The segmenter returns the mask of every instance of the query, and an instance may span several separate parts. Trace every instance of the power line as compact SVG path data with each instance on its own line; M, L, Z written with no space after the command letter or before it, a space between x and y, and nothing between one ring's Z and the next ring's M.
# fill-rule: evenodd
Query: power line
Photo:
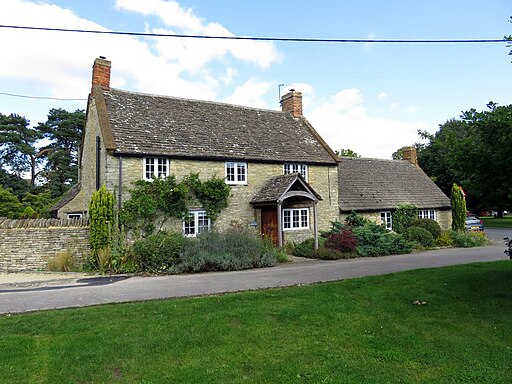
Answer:
M23 98L38 99L56 100L61 101L85 101L88 99L80 98L61 98L42 96L34 96L24 95L14 94L10 93L0 92L0 95Z
M172 34L158 33L136 32L114 31L86 30L80 29L51 28L45 27L16 26L11 25L0 25L1 28L47 31L85 33L135 36L156 37L190 38L201 39L241 40L264 41L295 42L330 43L498 43L509 42L506 38L498 39L446 39L440 40L422 39L418 40L396 39L333 39L311 38L295 38L273 37L254 37L232 36L187 35L183 34Z

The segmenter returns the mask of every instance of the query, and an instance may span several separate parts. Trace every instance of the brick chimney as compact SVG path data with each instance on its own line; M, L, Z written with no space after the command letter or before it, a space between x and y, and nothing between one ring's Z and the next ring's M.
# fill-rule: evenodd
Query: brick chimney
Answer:
M409 161L412 164L416 166L420 166L418 164L416 148L411 146L403 149L402 155L402 159L405 160Z
M292 88L288 93L282 96L281 101L282 111L291 113L294 118L299 117L303 115L302 104L302 92L297 92Z
M96 84L104 88L109 89L110 87L111 62L101 55L100 57L95 59L93 67L92 76L92 90Z

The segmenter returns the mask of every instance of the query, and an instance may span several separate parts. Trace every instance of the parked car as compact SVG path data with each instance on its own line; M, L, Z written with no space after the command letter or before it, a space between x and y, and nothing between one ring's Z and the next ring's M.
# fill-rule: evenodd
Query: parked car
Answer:
M465 222L466 230L471 231L484 231L484 226L483 222L478 216L471 214L472 215L467 215L466 218Z

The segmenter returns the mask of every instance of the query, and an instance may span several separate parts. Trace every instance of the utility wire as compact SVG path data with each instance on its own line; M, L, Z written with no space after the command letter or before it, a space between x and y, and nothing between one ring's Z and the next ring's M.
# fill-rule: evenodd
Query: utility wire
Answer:
M26 98L37 99L57 100L62 101L85 101L88 99L80 98L59 98L53 97L39 96L35 96L23 95L0 92L0 95L4 95L14 97Z
M156 37L166 37L185 38L206 39L237 40L268 41L293 42L333 43L498 43L509 42L507 38L497 39L457 39L435 40L426 39L424 40L411 40L401 39L397 40L391 39L333 39L311 38L295 38L273 37L254 37L232 36L187 35L185 34L172 34L158 33L136 32L112 31L73 29L23 26L7 25L0 25L1 28L47 31L67 32L100 34L121 35L135 36Z

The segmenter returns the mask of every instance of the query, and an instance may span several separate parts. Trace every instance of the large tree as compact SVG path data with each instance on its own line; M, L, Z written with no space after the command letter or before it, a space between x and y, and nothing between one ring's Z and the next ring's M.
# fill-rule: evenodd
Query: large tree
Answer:
M38 129L50 143L43 149L47 161L45 166L44 175L48 182L47 186L53 196L59 196L68 190L70 186L76 183L78 179L78 149L85 123L85 115L83 110L78 110L71 112L58 108L60 109L50 109L47 121L39 124Z
M4 115L0 113L0 167L4 169L8 169L20 178L25 174L30 174L30 184L34 185L38 171L38 167L41 161L41 154L37 147L37 142L42 138L42 134L39 130L29 127L29 120L16 114Z
M460 184L468 194L468 205L475 209L495 209L499 212L512 206L512 162L510 158L512 143L512 105L506 106L498 106L492 102L487 105L488 109L479 113L474 109L464 112L458 120L453 119L440 126L440 130L434 135L423 132L419 133L430 141L419 152L419 163L426 173L432 177L445 193L449 193L453 182Z

